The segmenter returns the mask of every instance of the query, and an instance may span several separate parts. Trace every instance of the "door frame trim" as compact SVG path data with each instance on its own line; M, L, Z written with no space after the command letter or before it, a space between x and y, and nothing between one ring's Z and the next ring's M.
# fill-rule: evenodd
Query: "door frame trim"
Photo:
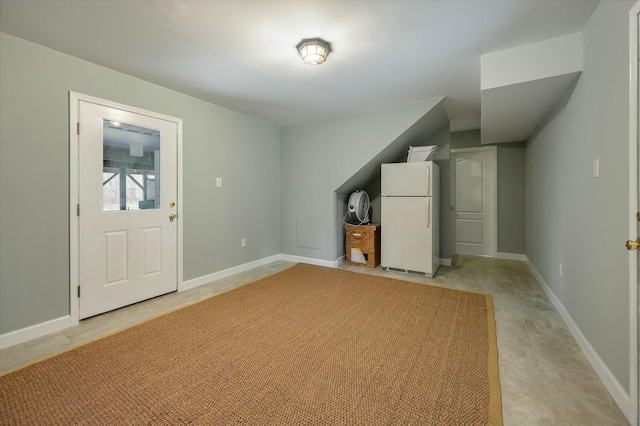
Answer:
M493 240L493 249L490 257L496 257L498 252L498 225L497 221L498 217L498 209L497 172L497 148L496 144L491 146L485 146L466 148L450 149L450 161L453 160L452 156L460 153L468 153L488 151L492 152L493 162L493 178L491 184L494 196L493 199L493 209L494 211L492 223L493 227L493 232L491 237ZM455 223L452 226L454 249L457 237ZM451 203L455 205L455 189L452 184L451 189Z
M70 257L69 282L70 312L71 326L77 325L79 321L79 300L76 290L79 284L79 219L76 213L76 207L79 203L79 136L76 131L76 127L79 120L79 102L83 101L119 109L176 123L177 127L177 214L180 219L183 215L183 123L182 119L130 106L75 92L69 90L69 239L69 253ZM183 220L177 220L177 290L181 292L183 285Z
M638 82L639 74L638 63L639 55L638 48L640 9L640 2L636 2L631 8L629 14L629 57L630 61L629 80L629 206L629 239L633 240L638 237L638 223L636 216L638 209L638 184L639 175L638 128L639 124L638 119ZM640 375L638 364L640 356L639 337L640 328L638 310L639 304L638 295L638 253L630 250L629 258L630 332L629 336L630 358L630 381L629 386L630 408L629 419L632 426L640 425L639 400Z

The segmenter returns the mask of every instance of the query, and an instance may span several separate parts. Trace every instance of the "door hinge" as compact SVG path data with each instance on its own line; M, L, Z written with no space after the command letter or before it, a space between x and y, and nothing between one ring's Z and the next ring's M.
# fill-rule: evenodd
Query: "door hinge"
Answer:
M81 134L80 133L80 124L81 123L77 122L77 130L76 128L77 132L77 135Z
M79 218L80 214L80 204L77 204L77 215Z
M77 286L77 297L80 298L80 286Z
M636 217L637 221L639 221L640 223L640 212L637 212Z

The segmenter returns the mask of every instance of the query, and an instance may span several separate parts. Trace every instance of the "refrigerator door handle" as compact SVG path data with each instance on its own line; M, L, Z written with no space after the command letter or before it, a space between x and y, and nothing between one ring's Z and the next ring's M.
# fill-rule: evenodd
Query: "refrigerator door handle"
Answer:
M426 206L426 216L427 228L430 228L431 226L430 219L431 221L431 198L429 197L425 200L427 201Z

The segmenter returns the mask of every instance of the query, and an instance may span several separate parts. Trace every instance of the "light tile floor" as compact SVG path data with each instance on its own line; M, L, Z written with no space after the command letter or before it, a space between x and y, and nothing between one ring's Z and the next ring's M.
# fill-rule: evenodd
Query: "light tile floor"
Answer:
M552 305L524 262L465 256L456 256L452 267L442 266L434 278L360 267L341 264L341 268L359 272L491 294L496 316L504 426L544 425L628 425L626 419L610 396L570 333L563 320ZM5 371L158 315L291 266L290 262L279 261L181 293L172 293L82 321L78 326L0 351L0 371Z

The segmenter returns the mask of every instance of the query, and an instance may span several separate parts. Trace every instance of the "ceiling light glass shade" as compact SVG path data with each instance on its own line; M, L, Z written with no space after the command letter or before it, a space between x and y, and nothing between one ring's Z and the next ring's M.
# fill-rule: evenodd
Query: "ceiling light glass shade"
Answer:
M305 63L313 65L318 65L324 63L331 49L331 44L319 38L315 38L313 39L304 39L296 46L300 55Z

